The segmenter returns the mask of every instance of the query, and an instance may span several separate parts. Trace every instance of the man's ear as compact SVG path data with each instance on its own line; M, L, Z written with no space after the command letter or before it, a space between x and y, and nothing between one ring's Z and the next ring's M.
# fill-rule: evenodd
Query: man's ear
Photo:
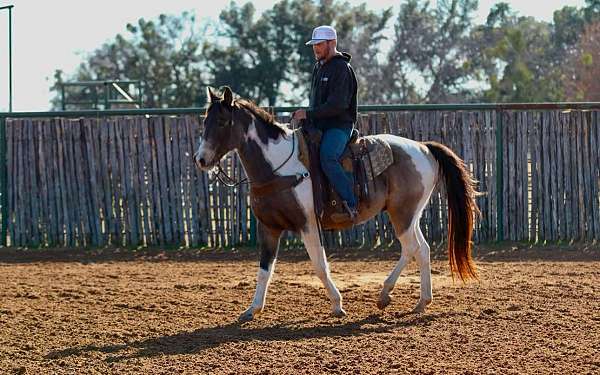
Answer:
M222 98L219 96L215 94L214 90L216 90L213 87L209 86L207 86L207 98L208 98L210 103L214 103L220 101Z
M224 86L223 89L223 104L224 104L229 107L231 107L233 103L233 93L230 87L226 86Z

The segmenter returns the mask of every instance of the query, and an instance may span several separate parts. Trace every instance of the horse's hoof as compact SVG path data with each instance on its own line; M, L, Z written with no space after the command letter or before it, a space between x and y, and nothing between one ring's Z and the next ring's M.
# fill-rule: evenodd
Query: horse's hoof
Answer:
M388 295L381 295L377 303L377 307L381 310L385 309L391 302L391 297Z
M426 309L427 305L431 304L431 300L419 300L419 301L415 307L413 308L412 313L424 313Z
M347 315L344 309L342 308L338 308L340 309L334 309L332 313L334 317L341 318L346 316Z
M242 323L248 322L253 320L254 316L253 312L251 310L247 310L239 316L238 320L241 324Z

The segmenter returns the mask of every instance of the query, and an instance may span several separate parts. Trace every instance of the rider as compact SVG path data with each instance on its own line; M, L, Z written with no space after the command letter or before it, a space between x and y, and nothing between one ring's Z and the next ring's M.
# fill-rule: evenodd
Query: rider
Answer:
M350 138L354 124L357 118L357 80L353 69L349 62L351 58L350 54L337 51L337 32L332 26L320 26L313 29L312 38L305 45L311 45L317 62L314 66L312 75L309 106L308 110L300 109L294 112L293 119L298 120L307 119L323 132L320 149L320 160L322 169L335 190L343 200L342 204L351 220L355 219L358 213L358 202L353 190L353 183L351 177L347 175L343 169L339 160Z

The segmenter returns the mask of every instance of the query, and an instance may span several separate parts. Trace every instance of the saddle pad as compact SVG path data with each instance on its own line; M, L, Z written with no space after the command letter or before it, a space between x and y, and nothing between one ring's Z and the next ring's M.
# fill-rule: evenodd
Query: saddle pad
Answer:
M375 136L364 136L359 139L358 144L364 142L368 153L362 156L363 163L368 168L365 168L369 180L371 181L385 171L393 162L393 153L390 145L385 141ZM372 167L372 171L369 167L369 163Z

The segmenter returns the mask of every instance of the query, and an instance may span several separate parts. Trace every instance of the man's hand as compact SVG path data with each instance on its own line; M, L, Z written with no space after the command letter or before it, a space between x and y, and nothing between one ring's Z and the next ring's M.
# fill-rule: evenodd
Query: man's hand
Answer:
M298 121L303 120L307 118L306 111L305 109L301 109L297 110L293 113L292 118L293 119Z

